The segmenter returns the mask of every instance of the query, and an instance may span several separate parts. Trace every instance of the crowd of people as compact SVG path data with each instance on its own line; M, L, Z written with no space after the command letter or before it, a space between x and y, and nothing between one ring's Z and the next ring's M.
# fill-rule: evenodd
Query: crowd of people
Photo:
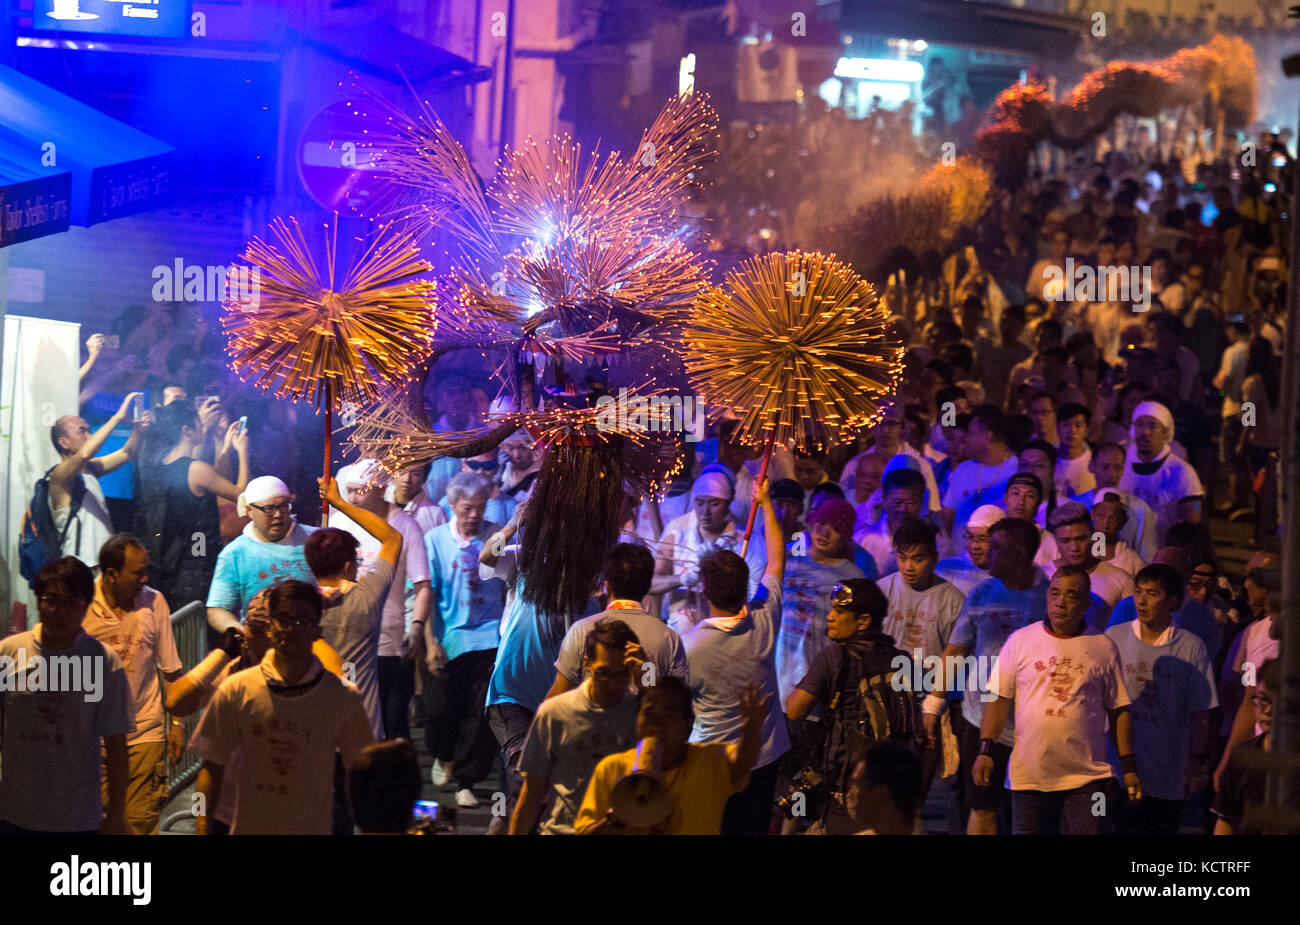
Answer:
M203 760L195 791L196 831L208 834L404 831L419 793L413 726L432 760L430 785L471 809L492 785L493 833L964 833L1244 833L1264 829L1262 771L1233 757L1270 746L1271 705L1278 690L1280 560L1276 548L1280 381L1288 271L1278 186L1290 184L1289 155L1253 171L1206 163L1191 182L1179 168L1115 153L1070 175L1036 177L940 255L896 254L900 272L884 294L906 352L898 390L856 444L820 453L777 447L767 471L727 418L691 450L684 475L661 499L628 497L624 526L585 614L541 614L524 591L520 523L547 449L523 429L480 457L435 459L391 473L363 458L313 486L299 422L277 404L264 413L201 360L209 332L177 335L171 311L89 342L83 394L130 391L100 427L67 415L49 433L59 460L42 481L54 549L33 580L40 623L0 643L0 668L27 680L6 686L0 832L155 832L166 797L165 754L186 745L181 718L201 714L188 744ZM439 432L474 430L488 415L487 382L450 372L427 383L428 416ZM32 665L63 656L96 659L104 668L94 699L31 680ZM195 666L180 664L169 614L194 600L206 607L212 650ZM1254 520L1253 553L1239 584L1225 568L1208 526L1212 517ZM107 501L97 480L131 462L135 489L128 523ZM1146 273L1146 286L1080 287L1084 273ZM124 356L98 381L96 367L106 350ZM130 423L130 439L101 453L111 434ZM313 522L323 500L329 527Z

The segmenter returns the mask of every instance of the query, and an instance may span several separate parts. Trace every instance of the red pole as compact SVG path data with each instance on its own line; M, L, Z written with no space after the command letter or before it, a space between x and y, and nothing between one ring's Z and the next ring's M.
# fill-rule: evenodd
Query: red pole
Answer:
M323 474L327 481L331 476L332 431L333 399L332 393L326 407ZM328 515L329 505L328 501L322 499L322 510L321 527L328 527Z
M765 449L757 479L755 484L760 484L766 477L768 467L775 443L776 431L773 430ZM757 512L757 505L751 502L747 524L742 543L741 557L745 557L753 530Z

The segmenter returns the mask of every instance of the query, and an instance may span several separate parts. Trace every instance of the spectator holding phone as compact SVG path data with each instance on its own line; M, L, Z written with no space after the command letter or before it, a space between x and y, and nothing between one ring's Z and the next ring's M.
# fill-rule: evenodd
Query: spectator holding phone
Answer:
M57 419L51 429L51 440L60 457L60 463L47 473L50 511L61 542L61 553L76 557L92 568L97 568L99 549L115 531L98 478L119 468L135 457L139 446L142 421L136 418L131 436L121 448L104 456L95 455L115 429L127 418L141 393L134 392L126 396L117 412L92 434L86 420L73 414Z
M221 546L217 498L235 502L249 482L248 434L237 421L226 428L219 457L234 449L238 459L238 474L232 483L212 465L194 457L204 436L197 407L189 399L170 403L155 410L151 438L160 455L142 465L141 493L137 500L135 531L149 550L153 585L176 610L194 600L206 600Z

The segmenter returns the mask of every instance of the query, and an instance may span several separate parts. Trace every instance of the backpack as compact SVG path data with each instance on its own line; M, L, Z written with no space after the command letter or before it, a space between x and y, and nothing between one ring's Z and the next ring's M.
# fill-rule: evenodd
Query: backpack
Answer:
M80 552L81 524L78 516L86 491L85 481L80 476L69 486L71 498L68 519L62 531L56 530L49 497L49 477L53 471L53 467L35 483L33 494L25 513L20 537L19 554L20 573L30 586L39 570L50 560L60 557L67 534L75 521L77 528L76 553Z
M895 684L895 672L892 668L881 671L878 662L874 670L850 650L845 650L835 689L837 693L824 715L824 721L830 720L823 744L823 766L832 790L846 793L852 769L849 765L852 758L876 741L912 742L919 732L914 695L902 684Z

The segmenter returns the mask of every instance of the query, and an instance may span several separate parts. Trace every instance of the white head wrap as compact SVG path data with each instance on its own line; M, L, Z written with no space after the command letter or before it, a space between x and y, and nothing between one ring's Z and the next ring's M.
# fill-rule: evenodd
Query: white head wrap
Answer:
M278 478L273 476L261 476L250 481L241 495L237 498L237 512L240 517L249 517L248 504L259 504L274 497L281 496L288 498L292 497L292 493L286 484Z
M383 469L378 460L372 459L362 459L339 470L337 477L337 482L341 488L350 484L367 486L380 485L387 485L391 479L390 475Z
M709 497L730 500L734 497L734 488L732 482L722 473L715 470L703 472L694 482L692 488L692 499L699 497Z
M968 526L983 529L987 529L1007 516L1006 512L995 505L987 504L976 508L967 521Z

